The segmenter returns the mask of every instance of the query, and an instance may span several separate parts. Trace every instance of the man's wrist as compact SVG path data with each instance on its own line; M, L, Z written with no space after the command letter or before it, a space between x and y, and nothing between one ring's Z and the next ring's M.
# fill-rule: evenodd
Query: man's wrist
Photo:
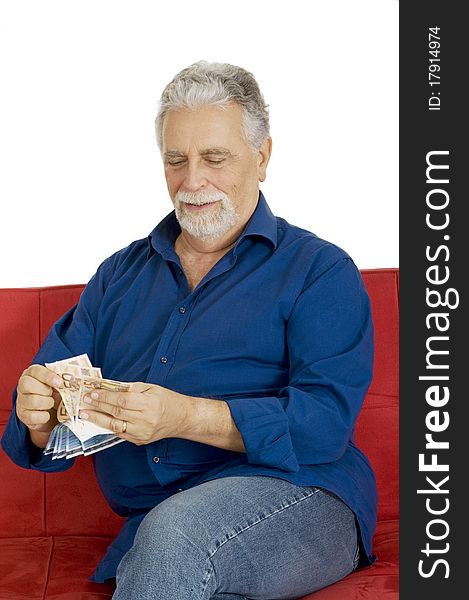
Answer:
M182 412L183 416L180 422L179 432L175 437L192 440L225 449L241 452L245 452L243 440L232 418L228 405L225 401L207 398L184 396L182 403L183 408Z
M52 431L44 432L29 429L30 439L33 445L39 448L44 449L47 445L51 432Z
M190 439L190 435L200 428L198 406L199 408L199 403L197 401L202 399L178 393L176 393L176 397L171 402L171 408L175 411L172 417L173 422L175 425L175 430L171 437L178 437L176 438Z

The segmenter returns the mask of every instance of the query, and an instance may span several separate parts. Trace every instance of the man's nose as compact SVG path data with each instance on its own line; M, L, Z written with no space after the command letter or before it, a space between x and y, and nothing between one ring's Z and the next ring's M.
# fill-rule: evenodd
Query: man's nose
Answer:
M199 190L205 186L207 182L205 172L203 168L200 164L193 162L189 161L186 167L185 174L183 182L183 186L186 191L194 192Z

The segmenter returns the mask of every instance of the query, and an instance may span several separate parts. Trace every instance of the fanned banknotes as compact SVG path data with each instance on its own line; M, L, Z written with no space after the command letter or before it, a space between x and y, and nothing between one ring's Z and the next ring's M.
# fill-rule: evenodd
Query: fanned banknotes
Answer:
M44 454L52 454L52 459L75 457L82 454L88 455L110 447L125 440L116 436L112 431L80 419L79 412L83 407L82 402L84 395L98 389L117 391L129 391L130 384L111 380L103 379L99 368L93 367L86 353L85 354L52 363L46 363L45 366L53 371L62 378L63 385L59 390L61 401L57 409L57 416L59 423L52 431Z

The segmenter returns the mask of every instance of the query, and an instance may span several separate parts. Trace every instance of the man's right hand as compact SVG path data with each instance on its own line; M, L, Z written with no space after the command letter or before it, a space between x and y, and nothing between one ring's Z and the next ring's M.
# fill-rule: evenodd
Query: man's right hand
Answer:
M61 388L62 380L53 371L39 364L33 364L25 370L18 381L17 392L16 412L18 417L29 429L33 443L41 447L45 447L50 433L57 423L57 408L60 402L61 398L57 388Z

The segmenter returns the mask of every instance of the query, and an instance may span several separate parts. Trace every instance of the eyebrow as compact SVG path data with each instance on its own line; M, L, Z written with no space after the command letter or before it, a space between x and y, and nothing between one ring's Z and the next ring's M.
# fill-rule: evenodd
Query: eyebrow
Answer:
M200 151L198 155L205 156L212 155L226 157L232 157L234 156L231 151L225 148L219 147L210 147L212 148L207 148ZM184 153L176 150L170 150L164 153L164 157L167 159L174 158L185 158L186 156Z
M227 149L219 147L212 147L214 148L210 148L200 151L200 155L204 156L209 155L215 155L227 157L231 157L232 153Z

